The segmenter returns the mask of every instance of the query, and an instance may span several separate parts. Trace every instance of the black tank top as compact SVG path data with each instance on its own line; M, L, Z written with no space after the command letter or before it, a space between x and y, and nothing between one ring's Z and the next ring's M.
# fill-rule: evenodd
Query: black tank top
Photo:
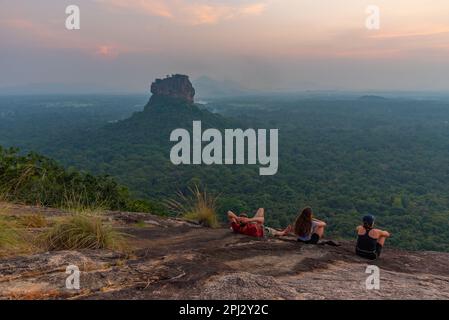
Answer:
M377 239L375 239L369 236L369 232L373 229L369 229L365 228L365 234L361 235L358 235L357 244L357 250L367 253L375 253L376 251Z

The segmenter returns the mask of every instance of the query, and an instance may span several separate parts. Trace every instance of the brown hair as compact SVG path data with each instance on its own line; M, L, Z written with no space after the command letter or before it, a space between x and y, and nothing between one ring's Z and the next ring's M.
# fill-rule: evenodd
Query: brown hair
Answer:
M294 230L296 235L301 236L305 236L311 233L312 225L313 212L311 207L305 207L301 212L297 218L294 225Z

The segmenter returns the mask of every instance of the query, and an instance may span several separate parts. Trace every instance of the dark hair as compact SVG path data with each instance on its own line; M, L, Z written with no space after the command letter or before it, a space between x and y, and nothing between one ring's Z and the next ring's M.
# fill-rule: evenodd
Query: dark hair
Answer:
M248 215L244 213L242 213L238 215L240 216L239 217L249 218L248 217ZM240 222L239 222L241 227L247 226L246 225L246 223Z
M363 223L363 227L366 229L372 229L374 224L375 219L373 215L367 215L362 218Z
M296 235L301 236L305 236L309 235L312 229L312 226L313 212L311 207L305 207L301 212L297 218L294 225L294 230Z

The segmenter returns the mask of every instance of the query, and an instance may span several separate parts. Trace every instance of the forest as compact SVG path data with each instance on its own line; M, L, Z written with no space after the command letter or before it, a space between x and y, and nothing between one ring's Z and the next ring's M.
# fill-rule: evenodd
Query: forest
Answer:
M442 100L425 100L368 96L358 98L287 95L269 95L214 99L196 109L168 105L162 100L152 112L142 111L148 99L143 96L72 96L0 97L0 145L19 147L24 154L34 151L53 159L69 170L79 170L95 175L112 177L120 184L128 188L131 196L156 204L196 184L218 196L218 210L222 218L227 210L253 212L259 207L266 207L268 225L281 228L292 222L301 208L310 204L318 217L328 222L328 237L338 238L354 238L354 231L362 215L370 213L377 217L377 225L392 232L392 245L409 249L449 251L449 102ZM279 128L279 170L274 176L259 176L257 165L208 166L174 166L169 159L170 147L169 134L173 128L192 126L192 120L202 120L204 127L225 128Z

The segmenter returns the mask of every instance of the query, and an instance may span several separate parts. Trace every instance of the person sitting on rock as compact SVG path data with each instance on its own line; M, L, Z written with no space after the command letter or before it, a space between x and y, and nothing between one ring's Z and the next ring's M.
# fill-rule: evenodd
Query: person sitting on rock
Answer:
M243 213L238 216L232 211L228 211L228 219L231 223L231 227L234 232L254 237L260 237L276 236L274 237L286 235L292 231L289 225L284 231L280 231L264 226L265 219L264 214L264 208L259 208L253 218L248 218L247 214Z
M358 239L357 237L356 253L358 256L372 260L374 260L380 257L381 251L385 243L386 238L390 237L390 233L379 229L374 229L374 224L375 218L371 215L367 215L363 217L363 225L357 226Z
M317 219L313 218L313 212L311 207L305 207L295 221L293 231L297 237L297 241L308 244L318 244L319 240L323 237L326 223Z

